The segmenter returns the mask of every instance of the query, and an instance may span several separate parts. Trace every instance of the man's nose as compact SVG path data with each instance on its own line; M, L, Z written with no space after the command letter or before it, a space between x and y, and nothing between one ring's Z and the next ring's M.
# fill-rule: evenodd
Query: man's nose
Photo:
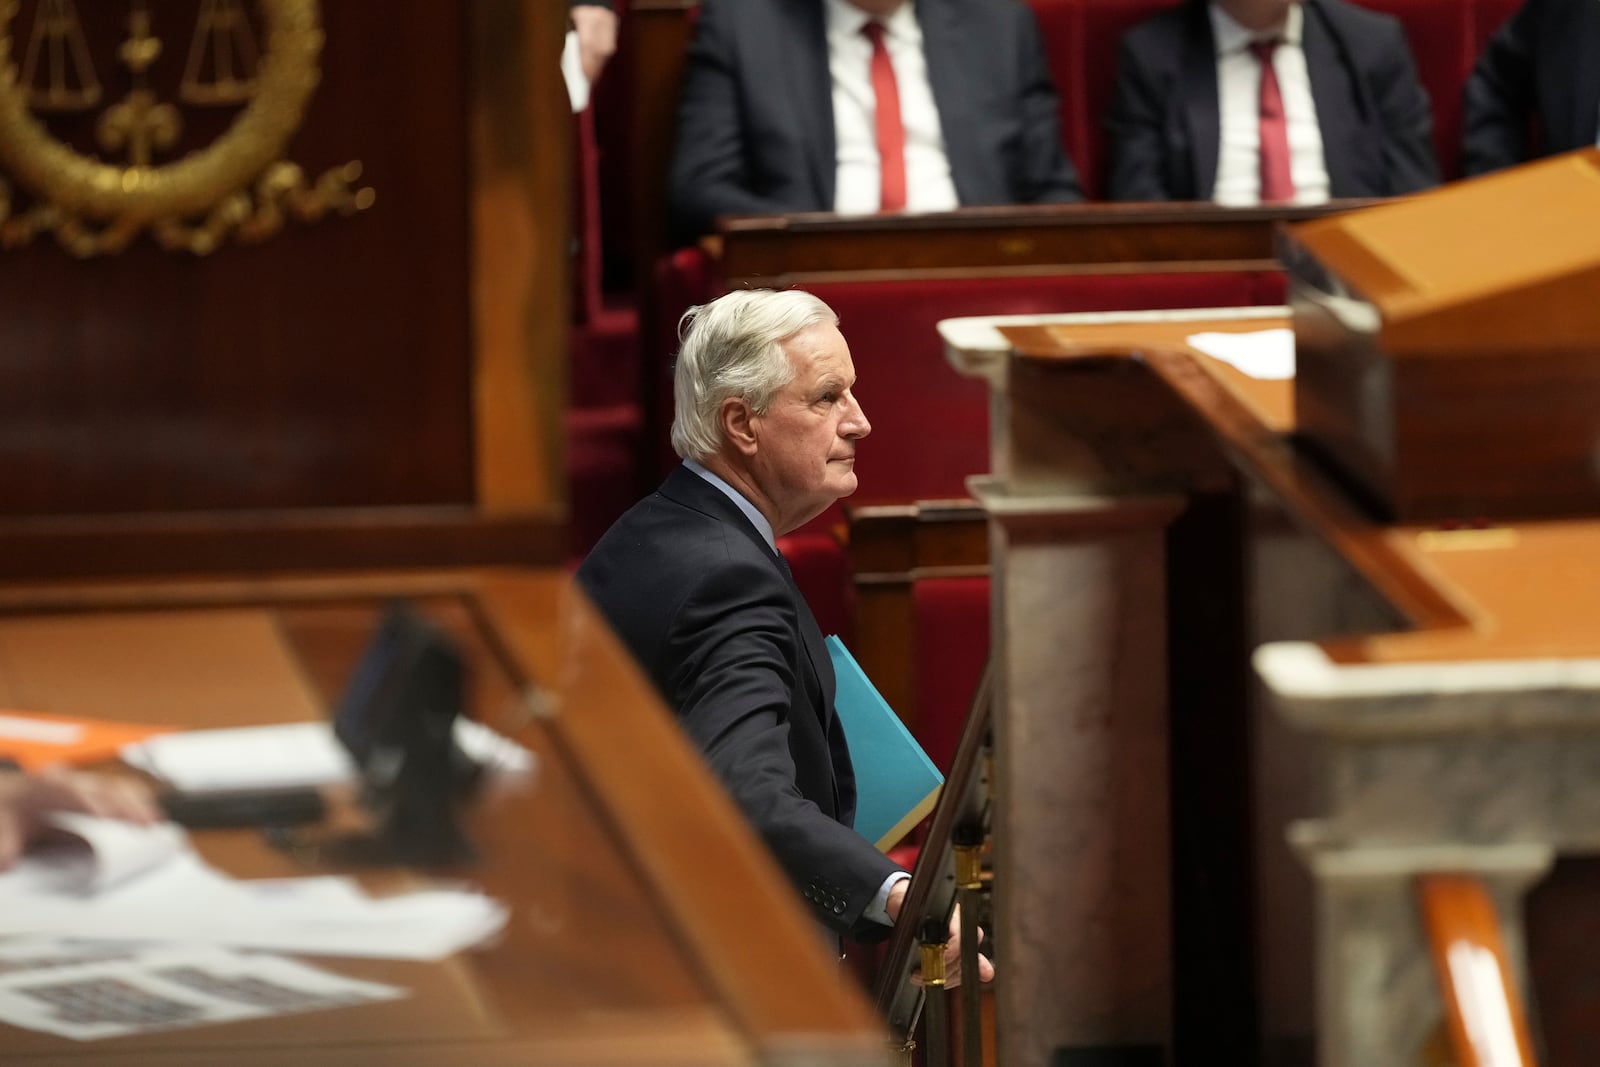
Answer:
M853 395L849 395L846 415L840 426L840 435L847 438L854 439L863 438L871 433L871 425L866 416L863 408Z

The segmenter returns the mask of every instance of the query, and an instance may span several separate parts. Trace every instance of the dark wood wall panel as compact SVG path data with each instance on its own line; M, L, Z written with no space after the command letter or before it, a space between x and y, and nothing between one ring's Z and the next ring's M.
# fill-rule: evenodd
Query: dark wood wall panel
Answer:
M356 216L297 224L259 245L226 244L209 258L165 252L143 237L122 254L78 261L48 238L0 254L0 470L5 471L0 516L48 516L264 509L472 504L475 489L471 381L467 5L409 0L324 0L322 79L286 155L312 175L357 158L377 196L374 207ZM198 2L152 0L153 31L166 45L151 77L152 88L173 100ZM119 98L128 82L112 56L128 5L114 0L79 5L108 100ZM13 27L13 56L26 38L35 5L25 2ZM51 131L86 148L83 131L52 119ZM214 115L189 131L202 142L220 122Z

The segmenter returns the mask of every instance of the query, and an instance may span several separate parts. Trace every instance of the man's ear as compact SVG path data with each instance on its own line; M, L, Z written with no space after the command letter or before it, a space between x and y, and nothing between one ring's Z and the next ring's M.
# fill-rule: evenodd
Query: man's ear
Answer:
M755 415L747 401L741 397L729 397L724 400L719 411L719 421L725 440L744 456L752 456L757 452L758 438L754 421Z

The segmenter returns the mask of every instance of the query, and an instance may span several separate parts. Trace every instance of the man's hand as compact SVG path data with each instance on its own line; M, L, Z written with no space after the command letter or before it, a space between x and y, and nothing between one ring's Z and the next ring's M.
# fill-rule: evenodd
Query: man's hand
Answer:
M10 866L21 853L29 840L42 828L44 815L53 811L75 811L151 825L162 818L155 800L144 786L133 778L72 772L61 768L49 768L33 775L16 772L0 772L0 869Z
M570 8L570 15L578 40L580 62L585 76L591 84L599 77L607 61L615 51L619 19L616 11L594 4L579 4Z
M952 912L949 928L949 938L944 949L945 983L948 988L961 985L961 967L960 914L958 905ZM886 910L891 919L898 921L910 883L908 879L902 879L891 888L886 904ZM979 983L987 983L993 981L995 974L993 963L986 956L978 954ZM914 972L911 979L914 984L921 984L920 973ZM980 945L984 937L984 931L979 927L978 936Z

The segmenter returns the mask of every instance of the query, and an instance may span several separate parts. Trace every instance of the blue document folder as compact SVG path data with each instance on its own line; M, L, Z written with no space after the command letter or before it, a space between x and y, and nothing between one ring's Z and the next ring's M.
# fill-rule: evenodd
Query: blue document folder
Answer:
M851 753L857 785L857 802L854 829L886 852L934 809L944 778L874 686L836 635L825 638L837 681L836 706Z

